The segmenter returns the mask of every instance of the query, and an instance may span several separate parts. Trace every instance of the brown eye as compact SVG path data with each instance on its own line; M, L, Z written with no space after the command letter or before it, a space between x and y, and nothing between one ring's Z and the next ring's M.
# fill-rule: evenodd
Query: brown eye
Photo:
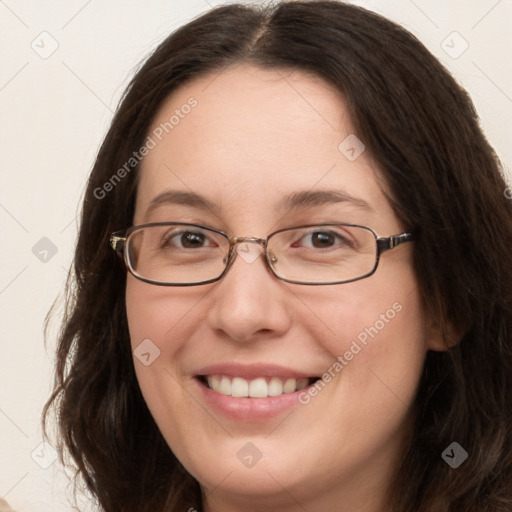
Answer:
M193 248L202 247L206 238L203 234L191 232L188 232L181 234L179 239L182 247L187 248Z
M336 243L336 239L335 235L331 232L313 232L310 238L312 247L319 248L330 247Z
M174 248L193 249L215 245L212 240L211 242L205 234L200 232L187 230L189 231L183 231L167 236L163 241L162 246L165 248Z
M346 237L342 236L340 233L330 230L317 230L306 233L296 242L291 247L302 247L314 249L318 249L343 248L351 245L351 241Z

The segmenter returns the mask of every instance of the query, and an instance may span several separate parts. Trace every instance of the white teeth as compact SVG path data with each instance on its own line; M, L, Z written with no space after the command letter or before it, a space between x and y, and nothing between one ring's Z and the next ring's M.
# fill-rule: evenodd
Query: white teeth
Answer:
M274 377L270 380L270 382L268 386L268 391L267 396L278 396L282 394L283 394L283 385L282 380Z
M284 379L273 377L268 381L262 377L249 381L239 377L230 378L225 376L212 375L207 377L208 386L215 391L226 396L262 398L283 395L304 389L309 385L310 379L306 378L296 379L294 378Z
M208 378L208 382L211 388L215 387L217 390L220 386L221 380L218 376L211 376L209 377Z
M245 379L239 378L233 378L231 385L231 395L234 397L249 397L249 383Z
M252 380L249 385L249 397L267 397L268 387L266 382L264 378L257 378L259 379Z
M296 379L292 378L293 379L287 379L283 387L283 393L290 393L295 391L296 387Z
M226 377L222 377L220 383L218 387L218 392L222 394L229 395L231 395L231 383L230 379Z

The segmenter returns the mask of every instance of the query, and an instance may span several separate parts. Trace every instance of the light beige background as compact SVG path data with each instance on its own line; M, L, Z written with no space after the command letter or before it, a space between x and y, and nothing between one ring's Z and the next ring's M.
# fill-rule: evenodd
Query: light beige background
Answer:
M123 1L69 0L39 2L35 0L0 0L0 106L1 110L0 147L0 229L1 237L0 292L0 498L5 497L18 512L66 512L72 510L70 485L50 446L41 446L40 412L50 390L54 341L53 336L46 350L43 343L43 326L45 315L62 288L71 259L76 230L78 205L97 150L123 90L139 61L175 28L221 2L210 0ZM480 114L485 132L507 168L511 165L512 86L510 21L512 17L512 0L368 0L353 2L381 13L399 22L418 36L470 92Z

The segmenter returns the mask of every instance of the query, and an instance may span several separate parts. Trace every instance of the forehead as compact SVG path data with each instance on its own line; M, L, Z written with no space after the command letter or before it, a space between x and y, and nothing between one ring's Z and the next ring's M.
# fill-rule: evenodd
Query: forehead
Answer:
M201 77L177 89L162 105L154 119L148 134L156 144L143 160L136 207L136 220L140 220L153 198L167 190L186 191L204 195L228 214L245 215L262 215L285 196L297 191L319 189L336 189L353 196L357 196L379 208L388 208L375 177L375 167L364 151L357 159L347 158L346 147L357 142L344 99L340 92L319 77L302 72L287 70L267 70L248 65L237 65Z

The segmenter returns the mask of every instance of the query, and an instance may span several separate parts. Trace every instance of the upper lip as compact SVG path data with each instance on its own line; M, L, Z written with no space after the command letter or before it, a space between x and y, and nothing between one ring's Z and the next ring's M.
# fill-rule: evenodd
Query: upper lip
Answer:
M218 375L222 375L230 377L240 377L248 380L260 377L270 377L293 378L298 379L316 377L315 373L305 373L291 368L270 364L259 363L245 364L223 363L204 366L195 373L196 376Z

